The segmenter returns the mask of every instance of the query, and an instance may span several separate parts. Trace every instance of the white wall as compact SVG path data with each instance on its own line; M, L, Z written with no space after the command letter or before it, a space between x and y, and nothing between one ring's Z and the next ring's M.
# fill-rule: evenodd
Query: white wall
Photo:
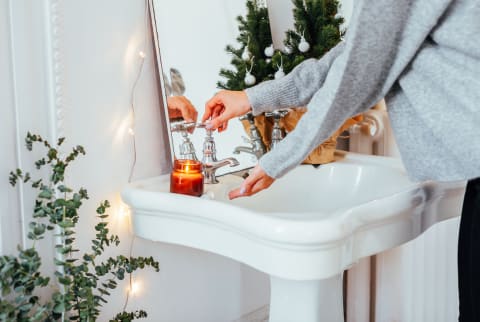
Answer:
M19 167L37 177L42 174L35 174L33 163L40 155L36 149L32 154L26 151L24 141L27 131L42 133L49 138L50 111L48 107L50 93L46 81L48 73L46 62L48 55L44 41L44 29L40 28L44 21L44 5L40 2L14 1L1 1L0 6L0 35L4 45L0 50L0 63L2 72L0 78L0 95L2 107L1 142L5 152L0 161L1 179L0 209L2 213L0 217L1 237L5 253L15 250L17 244L32 245L25 241L23 232L32 215L34 191L27 186L19 185L15 190L7 184L9 171ZM39 251L48 263L52 261L52 250L51 238L44 239L45 247ZM48 271L48 264L43 268Z
M13 216L19 212L19 203L17 190L11 187L8 181L8 176L9 172L17 167L17 145L15 109L14 103L13 80L11 65L11 53L8 45L10 40L9 11L8 3L3 0L0 4L0 38L5 42L4 50L0 50L0 68L3 72L4 81L0 87L1 117L2 123L0 127L0 146L2 150L0 161L0 202L0 254L8 253L15 249L15 245L21 242L20 216Z
M95 208L101 200L108 199L112 202L111 225L123 241L118 251L111 251L106 255L128 254L131 238L127 220L117 215L120 208L120 192L127 182L133 158L132 138L127 132L132 85L140 64L138 52L143 49L148 54L136 94L136 126L137 158L134 179L157 175L167 170L165 136L161 128L162 123L149 33L144 49L145 29L144 1L115 0L95 1L51 1L3 0L0 4L0 35L2 40L12 36L13 44L0 47L0 82L2 105L1 142L7 157L0 159L0 171L9 170L20 164L24 167L35 159L23 149L23 138L28 129L52 139L59 135L67 137L66 146L81 144L87 149L87 155L74 164L67 179L69 185L88 188L90 199L83 208L79 225L79 248L86 250L93 235ZM130 301L127 309L143 308L150 313L148 321L188 322L192 321L219 322L232 321L268 302L268 280L265 276L229 259L183 247L150 242L136 239L133 248L133 255L152 255L160 261L160 273L141 272L135 276L143 287ZM20 190L25 195L24 202L15 200L21 195L5 185L2 179L0 194L1 218L2 240L5 251L12 249L5 242L20 238L20 233L10 232L8 236L3 233L10 228L10 221L17 222L21 216L17 208L25 207L25 215L30 214L33 197L28 188ZM105 320L123 308L127 287L125 283L114 293L105 307L101 320ZM51 267L52 242L48 240L41 244L46 269Z

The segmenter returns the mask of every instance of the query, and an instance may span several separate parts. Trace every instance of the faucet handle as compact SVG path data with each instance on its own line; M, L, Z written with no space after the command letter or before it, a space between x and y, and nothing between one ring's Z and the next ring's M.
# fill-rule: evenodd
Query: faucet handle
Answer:
M188 123L184 121L179 121L181 122L175 122L171 123L170 127L172 132L185 132L195 127L194 123Z
M271 141L270 148L271 150L275 148L280 142L283 139L284 135L284 130L281 129L280 124L280 119L282 118L290 112L290 110L277 110L269 113L265 113L266 117L273 117L274 121L274 125L271 136Z
M206 123L185 122L183 119L182 121L176 122L171 122L171 131L174 132L179 132L188 131L194 128L204 128L206 127Z
M247 137L243 135L241 137L244 143L250 144L252 143L252 139Z
M239 120L244 121L242 120L247 120L249 123L253 125L254 123L254 117L252 112L249 112L239 117Z
M286 110L275 110L271 112L266 112L265 115L267 117L274 117L275 119L279 119L284 117L291 111L288 109L284 109Z

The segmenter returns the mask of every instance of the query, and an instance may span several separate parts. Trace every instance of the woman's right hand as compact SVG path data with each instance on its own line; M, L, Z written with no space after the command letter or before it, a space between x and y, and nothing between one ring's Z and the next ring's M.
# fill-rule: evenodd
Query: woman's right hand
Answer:
M207 128L213 130L218 129L220 132L225 130L230 119L241 116L252 110L247 96L244 91L236 91L222 90L213 96L205 105L205 112L202 118L202 122L207 121Z
M184 96L171 96L167 98L167 102L169 117L171 119L181 117L187 122L196 122L198 114L197 111L190 101Z

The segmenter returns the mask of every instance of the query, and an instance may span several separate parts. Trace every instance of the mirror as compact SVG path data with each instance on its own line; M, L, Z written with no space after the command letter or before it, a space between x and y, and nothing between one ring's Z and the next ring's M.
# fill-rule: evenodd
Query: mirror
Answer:
M154 32L156 32L157 52L161 61L161 72L163 76L163 85L172 95L183 95L190 100L198 112L198 123L203 115L205 102L209 99L218 91L217 82L222 79L219 74L221 68L229 68L231 57L224 49L229 44L235 46L238 33L238 23L236 17L240 15L244 16L246 12L245 1L233 0L150 0ZM214 132L213 136L215 140L217 159L220 160L229 157L235 157L241 164L233 168L225 167L218 169L217 174L241 170L255 165L257 161L255 156L246 153L232 154L236 146L248 145L243 138L247 136L239 119L229 121L228 129L221 133ZM198 128L188 136L194 147L197 158L201 161L204 139L207 132L202 128ZM171 131L173 154L179 158L180 152L180 146L184 139L180 132ZM175 119L170 119L170 128L175 127Z

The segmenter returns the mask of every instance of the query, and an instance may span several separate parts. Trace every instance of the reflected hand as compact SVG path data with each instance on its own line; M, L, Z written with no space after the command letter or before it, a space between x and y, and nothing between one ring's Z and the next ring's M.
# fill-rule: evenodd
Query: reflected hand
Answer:
M221 132L227 129L228 121L233 118L241 116L252 110L247 96L244 91L236 91L222 90L212 97L205 105L205 112L202 118L202 122L207 121L207 128L213 130L217 129ZM208 122L207 120L211 118Z
M171 119L181 117L187 122L197 122L198 113L197 111L190 101L184 96L170 96L167 100L168 110L170 120Z
M262 190L268 188L275 180L275 179L267 175L263 169L258 165L257 165L249 176L245 180L240 187L229 192L229 198L234 199L240 197L250 196L255 194Z

